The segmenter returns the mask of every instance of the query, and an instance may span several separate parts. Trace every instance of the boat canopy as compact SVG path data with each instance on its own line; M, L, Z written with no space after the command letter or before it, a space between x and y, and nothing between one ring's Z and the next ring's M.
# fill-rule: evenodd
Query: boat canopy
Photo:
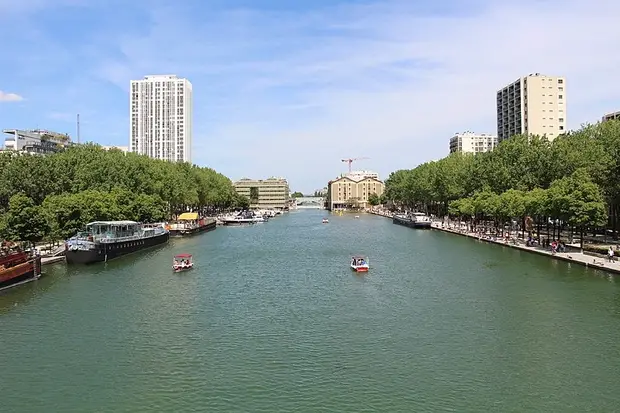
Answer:
M105 225L114 226L137 225L139 223L134 221L130 221L126 220L128 221L98 221L92 222L87 224L87 226L101 226Z
M180 259L192 258L192 254L182 253L184 254L179 254L174 257L175 259L179 258Z
M180 215L179 214L178 220L198 220L199 218L199 214L196 212L187 212Z
M366 259L366 257L361 255L354 255L353 258L356 259Z

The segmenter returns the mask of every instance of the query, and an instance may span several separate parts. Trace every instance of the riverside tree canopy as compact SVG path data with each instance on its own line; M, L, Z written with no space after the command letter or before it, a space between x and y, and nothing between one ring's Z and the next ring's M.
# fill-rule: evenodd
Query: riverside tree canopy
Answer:
M386 181L385 197L398 205L422 210L442 216L447 214L467 220L473 217L490 219L499 222L514 218L536 217L538 221L547 218L557 219L579 228L594 228L609 224L616 230L620 203L620 121L609 121L593 125L588 125L579 130L562 135L552 141L535 136L515 136L500 143L493 151L480 154L454 153L438 161L428 162L409 170L399 170L392 173Z
M217 210L249 206L249 200L237 194L230 179L212 169L200 167L186 163L174 163L152 159L145 156L114 150L107 151L94 144L72 146L65 151L47 156L23 154L7 151L0 153L0 238L9 240L36 241L43 239L65 239L84 227L86 223L97 220L133 220L141 222L152 222L164 220L188 209L197 210Z

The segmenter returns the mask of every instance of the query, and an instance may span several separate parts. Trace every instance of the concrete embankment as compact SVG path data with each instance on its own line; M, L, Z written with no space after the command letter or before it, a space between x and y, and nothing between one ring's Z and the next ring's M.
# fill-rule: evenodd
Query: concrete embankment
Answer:
M546 256L552 259L573 263L580 265L614 274L620 274L620 262L610 262L602 258L592 256L579 251L575 251L559 253L554 253L541 247L530 247L525 245L520 241L513 242L511 241L499 240L489 236L481 235L461 229L442 226L441 222L434 222L431 229L466 237L480 241L496 244L501 246L508 247ZM377 211L367 211L371 213L389 218L393 218L389 212Z
M62 262L60 261L64 262L65 260L65 258L62 254L61 256L43 257L42 256L41 263L42 265L53 264L51 263Z

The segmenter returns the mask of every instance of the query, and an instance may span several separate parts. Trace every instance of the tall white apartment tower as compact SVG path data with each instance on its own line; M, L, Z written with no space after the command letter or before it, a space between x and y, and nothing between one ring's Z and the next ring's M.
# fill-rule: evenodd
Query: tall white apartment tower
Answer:
M553 77L535 73L520 78L497 92L497 133L499 142L512 136L522 134L545 136L551 140L566 132L566 81L564 77Z
M192 162L193 113L193 100L192 85L187 79L179 78L175 75L146 76L141 80L132 80L130 95L130 138L129 147L130 151L158 159L176 162Z

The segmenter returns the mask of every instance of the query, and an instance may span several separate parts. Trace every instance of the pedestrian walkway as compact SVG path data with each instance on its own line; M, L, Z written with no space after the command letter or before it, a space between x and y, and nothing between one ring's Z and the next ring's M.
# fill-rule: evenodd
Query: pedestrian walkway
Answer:
M604 258L601 258L585 254L581 252L563 252L554 253L541 247L532 246L534 247L527 246L518 241L514 243L511 241L499 240L486 236L460 229L444 228L440 222L433 222L432 228L442 231L472 238L487 242L522 250L541 255L545 255L553 259L574 263L588 267L597 269L611 273L620 274L620 262L616 261L612 262L608 261Z

